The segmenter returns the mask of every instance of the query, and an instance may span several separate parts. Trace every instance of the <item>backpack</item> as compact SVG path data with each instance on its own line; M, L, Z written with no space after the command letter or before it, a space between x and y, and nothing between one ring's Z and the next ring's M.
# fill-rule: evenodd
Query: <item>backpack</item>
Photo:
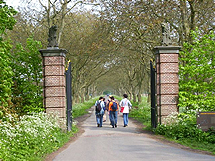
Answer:
M116 111L118 107L117 108L117 103L115 102L114 101L112 107L111 105L112 111Z
M101 105L99 101L97 101L96 108L96 112L100 112L102 108L101 109Z

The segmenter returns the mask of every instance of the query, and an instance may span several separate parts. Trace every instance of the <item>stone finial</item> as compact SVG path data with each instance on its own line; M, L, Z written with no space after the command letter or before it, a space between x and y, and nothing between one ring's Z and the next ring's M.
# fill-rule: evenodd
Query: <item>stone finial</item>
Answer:
M57 30L57 26L55 26L57 25L53 26L49 29L49 33L48 37L49 35L48 42L48 47L58 47L57 38L57 33L56 35Z
M167 23L163 23L161 24L162 30L162 46L167 46L172 45L172 40L170 35L170 31L169 27Z

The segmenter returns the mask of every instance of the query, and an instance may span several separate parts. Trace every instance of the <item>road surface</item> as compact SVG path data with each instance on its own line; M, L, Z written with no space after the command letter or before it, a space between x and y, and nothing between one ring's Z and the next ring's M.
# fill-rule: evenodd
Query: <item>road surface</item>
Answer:
M85 121L82 125L85 131L78 139L70 144L67 149L58 154L54 159L54 161L215 161L215 156L200 154L174 147L160 142L148 136L148 134L144 134L140 132L138 132L137 127L130 119L128 127L123 127L123 121L120 113L118 120L118 127L113 129L110 125L109 120L104 123L103 127L97 127L96 122L94 111L91 116L87 119Z

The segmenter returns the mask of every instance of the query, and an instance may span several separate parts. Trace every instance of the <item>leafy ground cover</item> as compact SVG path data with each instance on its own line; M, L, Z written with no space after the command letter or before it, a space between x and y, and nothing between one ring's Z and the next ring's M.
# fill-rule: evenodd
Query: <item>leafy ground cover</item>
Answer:
M6 121L1 121L0 124L0 159L7 161L20 160L25 161L29 160L33 161L42 160L46 155L55 151L60 147L70 140L73 135L78 132L78 129L74 124L71 132L66 132L61 129L57 121L57 116L53 114L54 115L49 115L42 113L35 113L24 115L18 119L9 114L3 117L7 117ZM74 105L74 109L73 114L74 118L78 117L85 114L87 109L91 108L94 104L97 97L84 103Z
M145 129L151 129L151 108L148 102L147 101L147 97L142 97L142 102L138 104L136 101L136 103L132 102L131 101L132 105L132 109L129 115L129 117L131 117L143 123L144 126L145 124Z

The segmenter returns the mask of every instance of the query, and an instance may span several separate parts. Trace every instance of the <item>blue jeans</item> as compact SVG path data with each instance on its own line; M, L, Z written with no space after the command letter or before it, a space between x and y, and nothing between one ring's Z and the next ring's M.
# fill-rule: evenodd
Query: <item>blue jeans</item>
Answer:
M123 116L124 126L127 126L128 124L128 113L123 113Z
M117 121L118 111L110 111L110 117L111 125L113 126L117 124Z
M96 118L97 124L99 124L100 127L102 127L103 119L103 115L99 114L96 114Z

